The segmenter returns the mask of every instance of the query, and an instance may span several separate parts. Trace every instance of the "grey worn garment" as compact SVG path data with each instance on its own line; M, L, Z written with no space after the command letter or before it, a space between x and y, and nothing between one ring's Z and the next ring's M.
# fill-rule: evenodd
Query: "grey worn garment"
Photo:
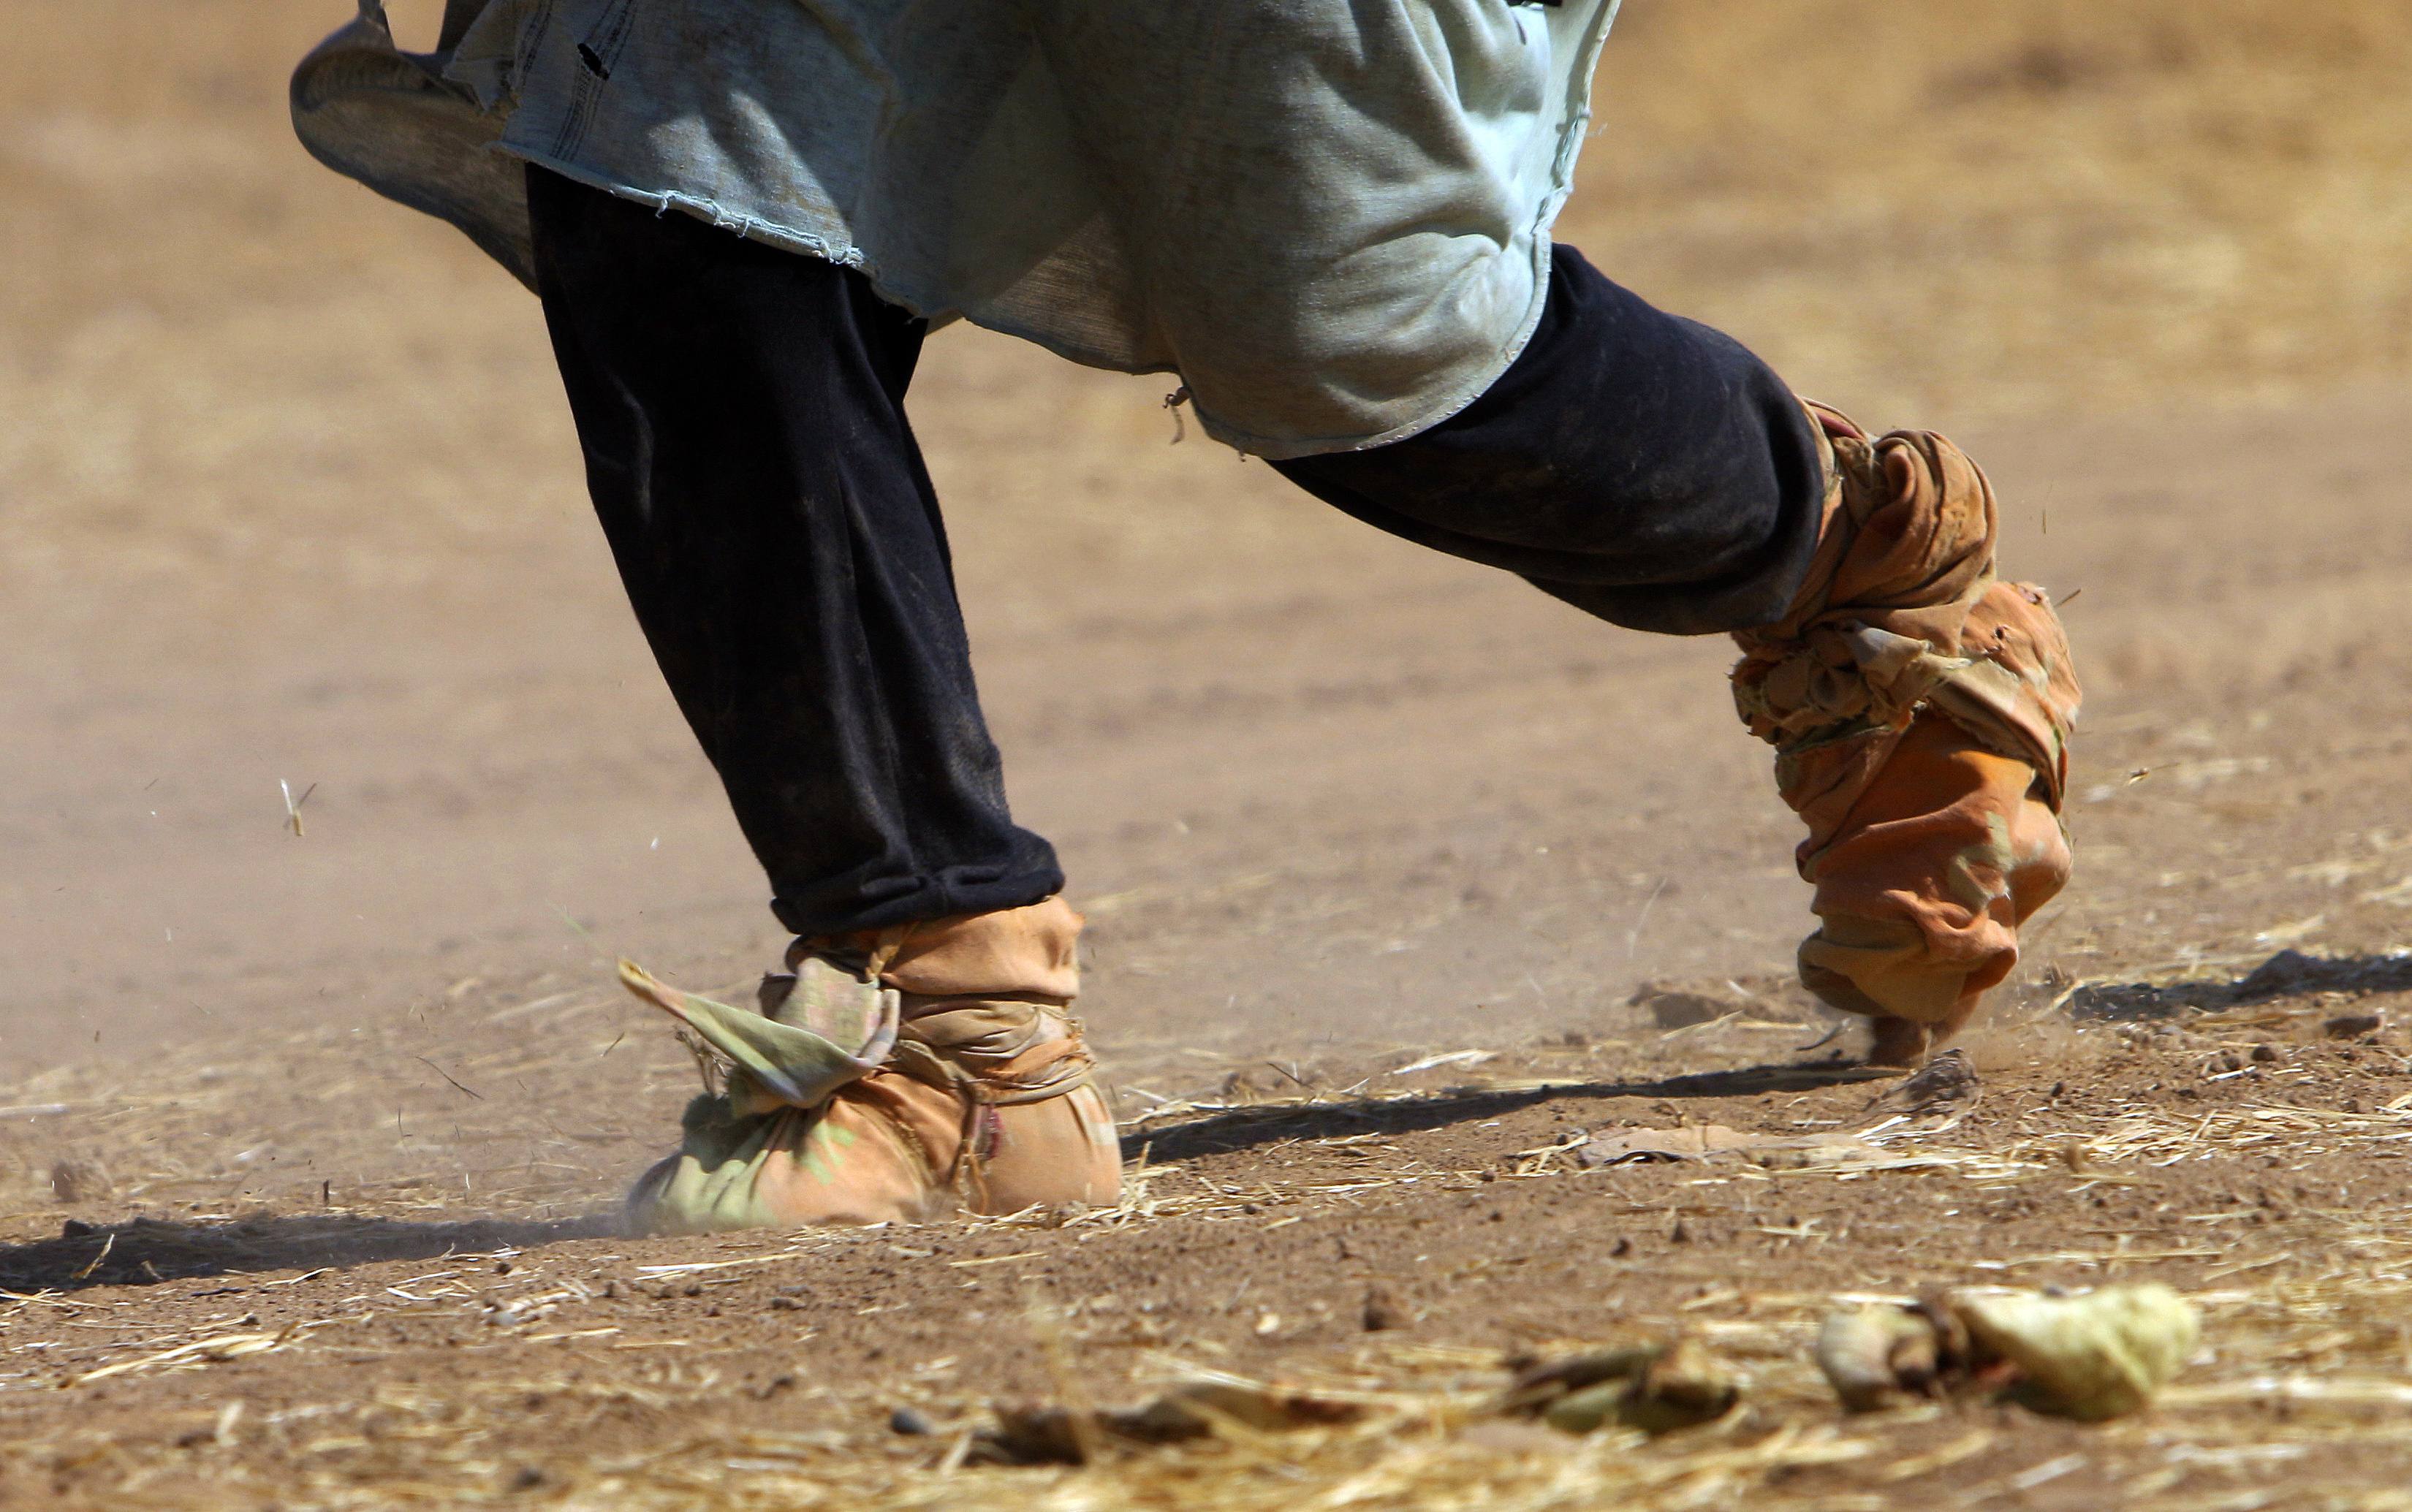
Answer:
M1539 317L1546 293L1551 235L1589 117L1589 82L1616 0L1511 5L1505 0L451 0L436 55L399 53L376 0L361 0L361 15L305 60L292 85L296 127L316 155L387 195L456 223L524 279L530 267L520 160L865 272L881 296L937 322L963 316L1101 368L1179 374L1212 435L1276 460L1377 446L1425 431L1472 402L1512 362Z

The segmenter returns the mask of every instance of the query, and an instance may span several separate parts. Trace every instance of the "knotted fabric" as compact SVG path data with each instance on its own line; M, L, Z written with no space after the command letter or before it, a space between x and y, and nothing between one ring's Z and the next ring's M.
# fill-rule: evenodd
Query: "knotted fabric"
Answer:
M1114 1202L1120 1190L1119 1139L1079 1026L1066 1010L1078 986L1075 952L1081 917L1057 899L1037 905L791 945L785 971L763 978L755 1012L675 991L624 962L622 978L640 998L677 1018L695 1036L718 1085L688 1106L682 1149L648 1171L628 1198L632 1227L649 1233L707 1232L748 1227L926 1220L952 1211L1009 1212L1038 1204Z
M2070 859L2059 816L2066 778L2066 742L2081 699L2066 636L2040 588L1995 579L1996 499L1983 473L1949 440L1929 432L1896 432L1874 440L1836 412L1812 404L1829 455L1824 529L1804 586L1782 620L1735 636L1744 653L1732 675L1738 712L1753 732L1775 746L1778 790L1810 829L1796 857L1823 925L1801 948L1803 983L1834 1006L1923 1027L1914 1050L1957 1029L2017 962L2017 927L2066 883Z

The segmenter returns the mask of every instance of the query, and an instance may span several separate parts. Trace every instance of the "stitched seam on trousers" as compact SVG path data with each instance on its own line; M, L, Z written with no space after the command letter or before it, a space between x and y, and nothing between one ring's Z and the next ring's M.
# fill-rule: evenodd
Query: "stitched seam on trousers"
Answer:
M615 0L587 37L577 44L578 63L574 69L571 103L550 147L553 155L565 157L575 155L591 131L598 114L602 96L635 25L635 0Z
M511 96L516 96L532 67L538 51L551 30L555 15L557 0L537 0L534 7L522 21L520 35L511 60L507 89Z

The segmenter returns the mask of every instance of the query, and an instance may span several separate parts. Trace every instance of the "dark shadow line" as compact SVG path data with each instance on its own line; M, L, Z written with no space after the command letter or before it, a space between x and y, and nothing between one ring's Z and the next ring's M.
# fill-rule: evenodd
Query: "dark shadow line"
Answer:
M1194 1121L1126 1132L1123 1141L1126 1160L1145 1150L1151 1163L1170 1163L1240 1151L1271 1143L1374 1132L1402 1135L1498 1115L1554 1099L1603 1099L1620 1097L1696 1098L1753 1095L1882 1079L1898 1074L1837 1059L1812 1063L1760 1066L1692 1074L1646 1082L1573 1082L1511 1090L1469 1088L1408 1098L1286 1103L1223 1110Z
M2242 976L2227 980L2200 978L2169 984L2133 983L2094 983L2081 986L2070 994L2067 1011L2077 1020L2125 1021L2158 1020L2318 992L2334 991L2358 995L2412 991L2412 952L2322 958L2286 948Z
M178 1280L356 1266L392 1260L432 1260L625 1233L617 1211L551 1222L480 1219L449 1222L418 1222L343 1214L265 1215L225 1223L182 1223L144 1217L107 1227L69 1222L58 1237L0 1247L0 1288L11 1293L68 1293L98 1286L140 1285ZM1573 1082L1511 1090L1467 1088L1403 1098L1326 1100L1226 1109L1191 1121L1127 1133L1123 1142L1126 1158L1145 1151L1151 1163L1174 1163L1285 1141L1372 1132L1404 1134L1483 1119L1553 1099L1699 1098L1797 1091L1878 1079L1891 1074L1835 1058L1813 1063L1758 1066L1634 1082Z
M519 1222L493 1219L426 1223L338 1214L270 1215L222 1223L183 1223L145 1218L106 1227L69 1222L58 1237L0 1247L0 1287L13 1293L70 1292L104 1285L140 1285L175 1280L260 1272L348 1267L389 1260L426 1260L621 1234L622 1217L614 1211L551 1222Z

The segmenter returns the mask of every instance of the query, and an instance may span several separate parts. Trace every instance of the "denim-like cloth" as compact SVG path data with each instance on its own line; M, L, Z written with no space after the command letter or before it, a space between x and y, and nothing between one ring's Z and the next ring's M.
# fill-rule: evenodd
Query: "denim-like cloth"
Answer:
M1374 447L1426 430L1476 399L1512 361L1541 315L1551 236L1589 118L1589 83L1616 0L1512 4L1506 0L453 0L446 56L430 64L451 92L411 95L381 147L312 147L387 193L430 209L428 181L511 183L451 162L480 134L501 152L636 200L687 212L765 242L862 271L881 296L935 323L962 316L1106 369L1178 373L1210 434L1272 459ZM399 94L341 95L357 69L315 85L320 121L370 139ZM357 53L384 30L377 0L363 0L363 21L346 30ZM496 203L479 213L523 228L525 207ZM305 66L296 84L297 119L312 137ZM426 125L449 108L449 131Z

